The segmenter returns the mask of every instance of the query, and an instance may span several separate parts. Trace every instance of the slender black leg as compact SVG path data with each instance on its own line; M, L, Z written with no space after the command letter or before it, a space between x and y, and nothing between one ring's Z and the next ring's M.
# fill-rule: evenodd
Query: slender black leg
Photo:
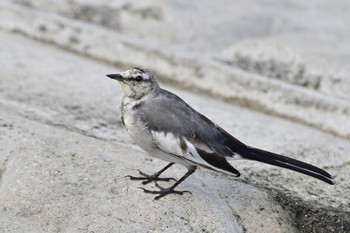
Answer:
M169 164L159 171L151 175L149 175L139 170L138 170L141 177L135 177L130 175L124 176L129 178L132 180L144 180L142 183L143 185L149 183L153 181L168 181L172 180L176 181L176 179L172 178L160 178L159 175L162 174L162 173L173 165L175 164L173 163L169 163Z
M190 168L185 175L178 180L175 184L168 188L164 188L159 185L156 182L156 187L160 189L161 190L157 191L148 190L144 188L140 187L145 193L158 194L160 194L153 199L157 200L169 194L177 194L181 195L187 192L193 194L189 191L180 191L174 190L175 188L176 187L188 177L193 173L194 173L197 167L194 166Z

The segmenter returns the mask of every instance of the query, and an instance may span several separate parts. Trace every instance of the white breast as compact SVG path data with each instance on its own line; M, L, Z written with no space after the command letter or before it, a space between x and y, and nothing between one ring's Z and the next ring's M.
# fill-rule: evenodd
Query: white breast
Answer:
M181 150L179 142L179 139L173 138L167 138L163 139L159 134L156 135L149 130L145 125L139 118L136 110L132 108L140 101L131 100L126 97L123 101L121 109L125 126L130 136L137 145L147 152L150 156L154 157L170 162L179 163L187 166L188 162L186 163L173 154L181 156ZM173 143L175 139L178 142Z
M150 153L153 150L154 144L152 140L152 135L151 137L150 132L145 126L140 119L139 120L135 111L133 108L137 103L136 101L129 103L124 103L124 101L123 100L122 108L123 120L126 128L130 136L136 144L146 151Z

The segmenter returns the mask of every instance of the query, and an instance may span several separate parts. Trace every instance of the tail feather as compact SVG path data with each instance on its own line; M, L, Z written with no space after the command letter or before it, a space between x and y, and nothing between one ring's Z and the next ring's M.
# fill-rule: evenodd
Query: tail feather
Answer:
M281 155L266 151L257 148L249 147L248 152L243 155L244 158L258 161L277 166L285 168L305 174L321 180L329 184L334 184L333 180L331 175L325 171L315 166Z

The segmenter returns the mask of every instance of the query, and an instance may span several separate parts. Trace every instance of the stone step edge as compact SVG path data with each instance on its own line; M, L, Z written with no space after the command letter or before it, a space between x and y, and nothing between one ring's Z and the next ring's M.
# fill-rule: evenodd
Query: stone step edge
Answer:
M122 67L138 66L147 68L155 72L160 80L166 83L174 84L182 88L194 90L235 104L263 112L303 123L335 135L350 139L350 102L317 92L245 71L227 65L208 57L201 57L197 54L187 52L178 47L166 45L144 38L137 38L123 34L115 30L107 29L99 26L70 19L57 15L10 3L0 3L0 29L19 33L31 38L46 42L88 57ZM105 71L109 73L114 71Z

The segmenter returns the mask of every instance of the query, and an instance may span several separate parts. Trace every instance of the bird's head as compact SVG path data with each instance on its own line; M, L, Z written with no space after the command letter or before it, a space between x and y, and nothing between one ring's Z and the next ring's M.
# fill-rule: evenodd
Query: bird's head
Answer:
M148 94L153 93L157 93L160 89L156 79L155 78L152 73L147 70L138 68L132 68L117 74L111 74L105 75L110 78L117 80L120 84L124 92L125 96L135 99L139 99Z

